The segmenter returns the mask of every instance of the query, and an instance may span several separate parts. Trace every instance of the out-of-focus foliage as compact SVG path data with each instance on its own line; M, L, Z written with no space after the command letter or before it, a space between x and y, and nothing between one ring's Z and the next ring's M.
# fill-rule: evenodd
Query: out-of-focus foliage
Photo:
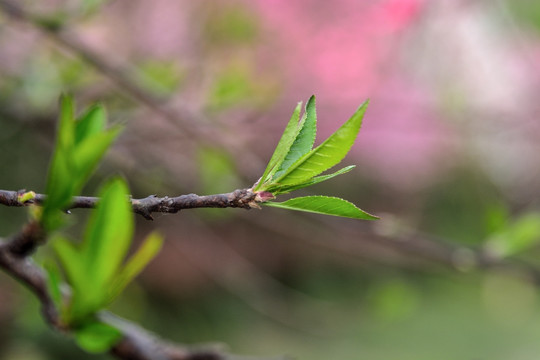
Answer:
M209 108L212 110L221 110L235 106L263 106L269 99L271 100L274 96L276 86L273 80L269 78L257 76L249 63L244 61L236 60L225 66L216 74L213 86L208 95Z
M516 21L522 21L528 24L538 32L540 29L540 6L537 1L525 0L517 0L515 1L505 1L506 6L513 12L516 17Z
M158 95L169 95L178 89L182 79L183 75L175 62L169 62L147 61L139 65L138 68L137 76L142 86L149 91Z
M232 6L226 5L221 11L216 12L206 24L205 33L207 40L210 44L215 43L220 45L241 44L246 44L253 43L257 38L258 33L257 18L257 14L252 13L246 8L239 6Z
M234 162L230 155L219 150L208 147L204 147L199 150L197 159L200 166L200 190L204 193L210 194L227 192L231 189L235 189L242 186L241 182L238 178L235 168Z

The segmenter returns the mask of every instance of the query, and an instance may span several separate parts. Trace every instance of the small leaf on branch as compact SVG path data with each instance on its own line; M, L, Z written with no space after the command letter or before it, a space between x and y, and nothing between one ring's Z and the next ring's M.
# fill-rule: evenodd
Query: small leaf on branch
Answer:
M95 134L101 132L105 129L106 121L106 115L104 107L101 105L94 105L89 108L76 122L75 129L75 143L79 143L83 140L88 138Z
M92 272L92 280L96 287L105 286L117 272L126 255L133 236L134 223L131 206L128 200L129 191L123 179L116 178L106 184L101 192L100 200L88 223L81 250L85 256L84 260L87 271Z
M352 146L356 138L362 122L368 103L366 100L359 108L348 121L320 145L305 155L288 168L281 176L276 178L275 182L282 185L295 185L306 181L339 163L346 155Z
M340 198L323 196L307 196L295 198L282 202L265 202L263 205L280 208L314 213L337 216L368 220L373 220L379 218L377 217L365 212L349 202Z
M53 243L54 248L72 291L70 301L61 308L64 320L67 324L82 325L96 312L105 307L115 299L134 277L138 275L148 263L159 251L163 241L162 237L154 233L149 236L137 252L123 265L126 256L132 241L134 222L127 184L121 178L116 178L105 184L101 190L98 204L88 222L83 242L78 246L63 238L56 239Z
M316 132L316 119L315 100L315 96L311 96L306 106L305 112L301 124L301 128L279 168L273 177L274 178L278 178L293 164L312 149L315 140Z
M80 347L90 353L102 353L107 351L119 341L123 336L121 332L113 326L100 322L96 320L85 324L78 329L75 330L75 340Z
M303 211L362 219L374 219L377 218L359 209L351 203L341 199L321 196L297 198L280 203L276 202L266 202L278 195L287 193L319 183L350 171L354 166L345 167L331 174L317 176L337 164L345 157L354 143L360 129L367 106L369 101L364 102L351 117L335 132L320 145L312 150L316 133L316 118L315 99L313 95L307 103L305 112L301 120L297 122L299 115L300 103L296 108L263 175L252 189L257 195L256 202L271 206Z
M121 128L117 127L108 130L104 129L106 121L104 107L98 106L91 107L77 122L74 117L75 109L73 99L65 94L61 99L59 122L55 148L49 169L46 190L47 198L44 204L41 222L47 231L56 230L62 223L62 211L68 206L72 198L79 193L105 153L119 133Z
M356 165L352 165L341 169L331 174L314 177L306 182L294 185L276 186L267 190L275 195L284 194L303 188L325 181L337 176L348 172L353 169Z
M90 176L99 163L99 162L106 152L121 130L121 127L115 127L106 131L100 132L89 136L77 144L71 155L74 169L77 175L73 182L73 195L79 193Z
M127 263L115 277L111 283L109 293L109 302L115 299L123 290L144 268L157 254L161 249L163 242L163 237L157 233L152 233L146 238L141 246L133 256L129 259Z

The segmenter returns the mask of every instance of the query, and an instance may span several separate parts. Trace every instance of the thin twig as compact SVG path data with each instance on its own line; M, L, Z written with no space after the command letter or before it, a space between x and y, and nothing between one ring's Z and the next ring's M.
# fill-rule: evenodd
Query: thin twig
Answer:
M251 189L239 189L229 193L201 196L194 194L181 195L176 197L158 197L154 195L139 199L130 199L131 204L134 212L141 215L148 220L153 220L152 213L176 213L181 210L185 209L200 208L242 208L246 209L257 208L260 200L257 196ZM19 207L33 204L42 205L48 196L44 194L37 194L31 199L27 201L21 202L19 195L25 191L16 191L0 190L0 204ZM80 208L95 208L99 201L99 197L74 196L70 205L65 210Z

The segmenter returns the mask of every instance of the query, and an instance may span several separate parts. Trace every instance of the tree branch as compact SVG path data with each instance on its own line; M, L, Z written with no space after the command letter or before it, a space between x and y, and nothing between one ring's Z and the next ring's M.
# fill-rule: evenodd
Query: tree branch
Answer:
M194 194L181 195L176 197L158 197L154 195L139 199L130 199L131 204L134 212L141 215L148 220L153 220L152 213L156 212L161 213L176 213L181 210L185 209L200 208L243 208L245 209L258 208L258 203L263 201L250 189L239 189L229 193L201 196ZM0 204L19 207L33 204L42 205L48 196L44 194L36 194L33 198L26 201L20 201L20 195L26 192L24 190L16 191L0 190ZM80 208L95 208L100 199L96 197L76 196L65 210Z

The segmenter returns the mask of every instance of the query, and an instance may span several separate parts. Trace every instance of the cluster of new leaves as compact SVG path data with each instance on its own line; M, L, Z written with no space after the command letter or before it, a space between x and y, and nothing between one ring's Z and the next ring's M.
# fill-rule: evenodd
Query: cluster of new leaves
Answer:
M162 243L162 238L156 234L151 234L133 256L124 265L124 260L132 242L134 223L128 188L124 180L116 178L105 184L100 192L100 201L88 222L82 243L78 245L57 234L52 243L59 262L60 268L52 263L47 264L49 275L49 289L60 312L63 324L72 329L79 345L88 351L99 352L108 350L121 336L120 332L113 327L100 321L96 315L102 309L109 305L158 252ZM68 207L73 196L78 194L116 136L120 128L106 129L106 118L104 109L99 105L91 108L79 118L75 118L72 98L64 96L61 101L61 112L55 152L49 171L47 187L48 195L39 220L48 232L58 229L63 222L64 209ZM62 294L62 274L64 274L69 288L69 294Z
M315 97L311 96L307 104L303 115L300 119L301 102L298 104L261 178L253 187L253 191L257 192L262 200L270 200L276 196L313 185L350 171L355 166L348 166L328 175L319 175L339 163L346 155L352 146L358 134L368 102L364 102L351 117L333 134L317 147L313 149L316 133L316 118ZM264 205L288 209L338 216L369 220L377 218L357 208L354 204L340 198L323 196L308 196L294 198L283 202L277 202L265 201Z
M61 214L57 209L65 209L71 201L73 196L78 195L103 156L120 131L119 127L105 130L106 118L104 107L97 105L93 106L77 119L75 119L75 110L72 98L64 95L61 100L61 105L58 129L55 150L49 169L46 190L48 196L43 207L42 224L46 230L51 231L61 226L62 222Z

